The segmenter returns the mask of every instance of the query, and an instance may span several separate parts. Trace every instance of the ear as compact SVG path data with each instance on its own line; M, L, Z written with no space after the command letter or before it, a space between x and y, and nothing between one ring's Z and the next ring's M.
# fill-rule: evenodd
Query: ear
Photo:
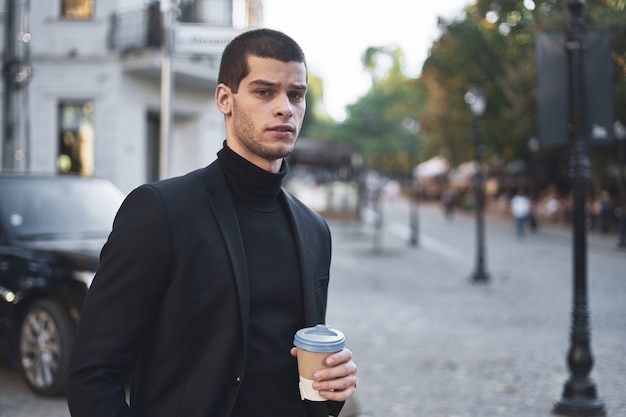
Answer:
M232 92L230 88L221 82L216 88L215 93L215 97L216 105L219 111L226 116L230 115L232 110Z

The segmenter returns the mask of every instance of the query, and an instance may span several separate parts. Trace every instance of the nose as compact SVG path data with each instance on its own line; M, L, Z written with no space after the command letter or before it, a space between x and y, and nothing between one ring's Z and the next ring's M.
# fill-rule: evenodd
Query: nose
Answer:
M281 94L277 96L276 103L275 114L280 117L291 117L293 114L293 105L290 100L287 94Z

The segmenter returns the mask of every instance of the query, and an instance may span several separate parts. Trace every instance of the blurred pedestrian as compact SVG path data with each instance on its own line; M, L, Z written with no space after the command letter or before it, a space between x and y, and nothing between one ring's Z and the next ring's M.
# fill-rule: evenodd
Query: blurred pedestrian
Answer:
M612 224L613 212L613 206L611 202L610 194L606 190L602 190L600 197L599 206L600 206L599 211L600 227L602 233L608 233L610 229Z
M517 237L523 237L525 234L525 224L529 218L531 207L530 199L526 195L523 191L518 191L511 200L510 204L511 208L511 212L515 222L516 232Z
M330 356L315 377L314 386L328 402L301 401L293 337L298 329L325 322L332 240L326 221L281 188L288 168L284 158L292 152L304 118L307 71L304 55L297 43L283 33L261 28L239 35L224 49L215 94L217 109L225 115L226 139L213 164L184 176L144 185L131 192L118 212L111 233L101 255L101 265L86 298L72 351L66 396L73 417L129 416L174 417L272 417L336 416L356 385L356 367L348 348ZM129 404L125 399L125 380L132 373Z
M559 219L559 211L561 210L561 206L559 200L554 196L550 196L548 200L546 201L545 206L548 217L553 223L557 223Z
M441 200L444 211L445 217L449 219L453 218L454 206L454 193L451 187L447 186L442 190L441 196Z

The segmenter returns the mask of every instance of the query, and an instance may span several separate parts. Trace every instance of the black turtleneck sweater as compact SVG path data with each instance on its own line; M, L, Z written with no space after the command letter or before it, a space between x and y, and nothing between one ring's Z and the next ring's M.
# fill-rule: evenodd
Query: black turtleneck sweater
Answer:
M299 395L298 384L297 361L289 354L295 332L304 324L301 277L296 246L289 217L280 195L282 182L289 169L284 161L279 173L273 173L263 170L241 157L225 145L218 153L218 160L227 180L233 195L246 255L250 290L250 321L246 369L235 407L233 417L298 417L306 415Z

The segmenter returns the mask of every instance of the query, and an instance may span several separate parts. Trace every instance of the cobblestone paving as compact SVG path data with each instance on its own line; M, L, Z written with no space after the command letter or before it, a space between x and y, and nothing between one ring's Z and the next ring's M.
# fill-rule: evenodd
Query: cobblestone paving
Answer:
M512 224L508 219L488 218L486 229L486 266L491 278L488 284L473 284L469 278L474 269L475 225L471 216L459 214L447 222L437 206L422 205L419 212L419 248L408 246L408 209L405 201L384 204L383 233L375 240L372 227L356 222L330 220L334 238L333 265L327 323L343 330L359 367L357 395L347 405L341 417L548 417L569 375L565 360L568 347L572 290L572 264L571 231L546 227L520 241L515 237ZM615 237L589 235L588 278L593 350L595 364L591 374L609 417L626 417L626 302L626 252L615 251ZM31 394L16 372L0 360L0 417L70 417L64 398L44 399Z
M554 403L559 400L568 374L565 357L568 350L572 286L571 232L547 228L518 241L508 219L489 219L486 235L486 266L491 278L488 284L473 284L469 278L474 269L474 220L468 216L459 215L447 223L436 205L420 207L420 244L418 248L408 247L408 230L401 225L408 216L408 209L395 204L384 212L384 234L377 245L371 227L341 222L331 222L335 238L334 258L328 323L344 330L359 369L358 391L355 396L356 414L363 417L532 417L551 416ZM626 252L615 251L614 237L589 236L588 276L593 348L596 363L591 374L609 416L626 417L626 362L624 358L626 343Z

